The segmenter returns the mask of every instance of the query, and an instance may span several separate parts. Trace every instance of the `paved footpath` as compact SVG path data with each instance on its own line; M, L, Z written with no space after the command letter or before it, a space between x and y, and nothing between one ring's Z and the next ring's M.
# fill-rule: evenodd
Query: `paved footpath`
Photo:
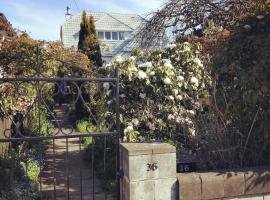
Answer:
M111 195L106 195L101 188L100 181L94 176L95 198L93 198L93 178L91 166L91 163L88 163L83 160L83 155L85 150L83 145L81 145L81 152L80 149L80 145L79 138L73 138L71 139L55 139L54 147L55 147L53 152L53 143L47 145L47 149L45 153L45 168L41 174L41 181L42 199L54 199L55 194L56 199L62 200L66 199L75 200L79 199L88 200L97 199L95 200L112 199ZM56 115L58 119L65 111L61 108ZM69 199L67 193L68 195L67 185L69 185ZM66 148L68 143L68 155Z

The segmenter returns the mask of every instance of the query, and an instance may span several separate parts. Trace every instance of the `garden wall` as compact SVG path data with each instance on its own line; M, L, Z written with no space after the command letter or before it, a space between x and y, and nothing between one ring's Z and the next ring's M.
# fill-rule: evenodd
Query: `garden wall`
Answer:
M270 166L232 170L191 173L176 173L176 150L174 146L162 143L122 143L120 146L120 167L122 179L120 184L121 192L121 200L180 200L195 200L230 199L270 200Z
M198 173L185 173L177 174L179 185L179 200L195 200L222 199L254 199L263 200L270 199L270 167L261 167L259 168L252 168L240 170L221 171Z

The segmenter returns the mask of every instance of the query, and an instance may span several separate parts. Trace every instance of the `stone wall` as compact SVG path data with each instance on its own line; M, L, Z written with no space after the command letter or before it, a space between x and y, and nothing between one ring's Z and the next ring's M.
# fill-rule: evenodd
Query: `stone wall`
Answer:
M121 191L121 200L177 200L177 189L176 166L176 149L172 145L159 143L125 143L120 145L120 168L121 168L123 177L122 177L120 185Z
M270 199L270 167L263 167L259 168L251 168L242 170L222 171L209 172L199 173L186 173L178 174L179 190L179 200L192 200L225 199L237 199L241 198L248 199L254 199L263 200Z
M217 171L196 173L176 173L176 149L172 145L161 143L122 143L120 146L120 160L121 180L120 186L121 200L196 200L229 199L234 200L238 199L257 200L270 200L270 167L251 168L240 170Z

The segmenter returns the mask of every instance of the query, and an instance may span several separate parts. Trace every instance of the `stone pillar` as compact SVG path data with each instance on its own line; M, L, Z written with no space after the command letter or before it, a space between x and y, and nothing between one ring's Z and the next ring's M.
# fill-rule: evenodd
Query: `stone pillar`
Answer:
M176 150L174 146L168 144L162 143L122 143L120 146L120 169L122 170L123 174L120 185L121 200L176 200L178 192L177 191L176 154Z

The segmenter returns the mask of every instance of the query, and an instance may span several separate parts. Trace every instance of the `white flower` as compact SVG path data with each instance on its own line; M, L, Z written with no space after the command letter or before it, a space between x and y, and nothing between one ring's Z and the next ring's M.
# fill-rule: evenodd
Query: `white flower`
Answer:
M112 100L111 100L106 103L109 105L112 103Z
M147 68L152 67L152 62L147 62L145 63L139 64L138 67L141 68Z
M146 79L147 78L147 74L143 71L139 70L138 74L138 78L141 79Z
M174 44L170 44L166 47L172 49L176 47L178 45Z
M110 84L108 82L104 82L106 83L103 83L103 87L106 91L107 90L110 88Z
M171 83L171 79L167 77L168 78L166 78L163 80L166 85L172 84Z
M146 68L152 67L152 62L147 62L144 64Z
M189 131L192 136L195 136L196 134L196 132L194 128L189 128Z
M119 63L122 63L123 62L123 58L120 56L116 56L115 61Z
M169 59L162 59L162 62L167 63L171 63L171 60Z
M137 118L133 118L135 119L132 119L132 123L136 126L140 125L139 124L139 120Z
M172 100L173 101L174 101L174 97L171 95L167 97L169 98L168 99Z
M138 70L134 65L133 66L128 69L128 70L132 72L133 70L133 72L137 72Z
M195 114L194 110L188 110L188 113L192 115L196 115Z
M180 95L177 95L176 98L176 99L180 101L184 98Z
M203 65L200 59L198 58L196 58L193 60L194 62L195 63L199 66L203 66Z
M126 133L130 133L129 132L134 130L132 125L127 126L124 130L125 135Z
M177 96L179 92L179 90L175 89L172 90L172 91L175 96Z
M152 76L156 75L155 74L155 71L151 71L150 74Z
M160 124L164 123L163 122L163 120L161 119L157 119L157 122Z
M182 121L182 118L179 116L176 117L176 122L179 123L183 122Z
M199 86L199 82L197 78L196 77L192 77L190 81L190 83L197 87Z
M140 93L139 97L140 95L140 98L144 99L146 96L146 94L144 93Z
M149 122L148 121L147 126L148 126L150 130L154 131L155 129L155 128L154 124L153 124Z
M137 59L133 56L132 56L128 59L133 62Z
M121 94L120 96L121 98L125 98L127 96L125 94Z
M191 119L187 118L186 117L185 121L188 125L192 125L193 123Z
M168 120L173 120L175 118L174 115L170 114L168 116Z
M181 76L177 76L177 80L180 81L184 81L184 77L180 75Z
M183 43L184 47L183 45L184 49L183 47L183 52L190 51L191 50L190 45L190 43L186 42Z
M165 64L164 62L164 67L169 68L173 68L172 64L168 62L166 62Z

